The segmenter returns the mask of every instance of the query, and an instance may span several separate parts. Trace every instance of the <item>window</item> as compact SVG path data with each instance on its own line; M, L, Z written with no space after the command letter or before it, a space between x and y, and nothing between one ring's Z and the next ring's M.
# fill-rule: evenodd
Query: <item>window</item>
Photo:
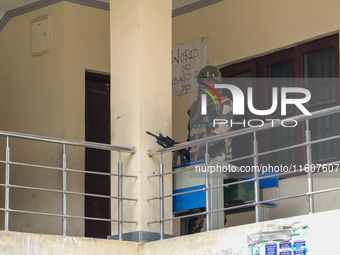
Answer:
M311 92L312 98L305 106L310 112L334 106L340 104L339 85L334 78L339 78L339 34L323 38L318 40L247 61L229 66L221 69L222 77L229 78L230 82L235 78L266 78L265 85L261 86L250 82L240 89L246 94L246 87L253 87L254 94L253 98L255 109L269 109L272 104L271 96L273 87L278 87L279 92L281 87L305 87ZM279 127L258 133L259 151L267 151L305 142L304 131L304 123L300 122L295 128L287 128ZM338 113L324 117L310 120L311 139L315 140L335 135L340 133L340 117ZM287 150L260 157L260 163L264 164L268 163L278 165L302 164L306 163L304 147ZM331 162L340 158L340 143L338 139L312 145L312 158L314 163L320 163ZM233 157L236 158L252 154L252 135L236 137L233 142ZM302 114L298 107L288 106L286 116L281 116L280 105L272 115L263 118L280 119ZM238 119L251 119L251 114L246 112L245 116L234 116L234 121L241 121ZM241 162L235 162L236 165L252 165L252 159L248 159ZM273 78L318 78L316 79L301 79L300 83L292 79L270 79ZM235 131L243 126L234 126Z

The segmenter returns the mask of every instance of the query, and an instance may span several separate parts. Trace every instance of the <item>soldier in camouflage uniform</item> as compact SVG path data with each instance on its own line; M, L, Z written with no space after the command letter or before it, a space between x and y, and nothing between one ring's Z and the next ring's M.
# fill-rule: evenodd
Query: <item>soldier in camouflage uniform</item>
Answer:
M201 98L202 90L198 91L198 99L193 103L188 112L190 119L188 127L189 131L188 137L188 141L190 141L202 138L209 137L225 133L231 131L229 124L218 125L213 128L213 119L227 119L229 123L233 117L232 110L232 100L226 96L223 96L223 91L220 89L215 89L220 96L223 105L221 105L216 95L214 95L216 103L207 95L207 115L201 115ZM224 161L232 158L232 154L231 139L226 139L208 143L208 150L210 158L220 161ZM198 73L197 80L201 86L207 88L210 86L214 88L216 83L220 83L221 73L215 66L206 66ZM188 225L188 234L196 233L200 232L203 226L204 219L205 215L200 215L189 218ZM205 144L202 144L190 149L191 156L193 157L194 161L200 160L205 158ZM203 209L193 209L192 213L203 211Z

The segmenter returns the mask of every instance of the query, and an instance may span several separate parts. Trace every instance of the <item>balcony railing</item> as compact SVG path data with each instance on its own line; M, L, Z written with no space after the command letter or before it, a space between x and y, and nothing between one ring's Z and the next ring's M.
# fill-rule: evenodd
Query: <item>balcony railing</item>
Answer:
M257 132L277 127L281 125L281 121L277 121L272 123L268 123L257 127L250 127L210 137L188 142L181 143L169 148L164 148L156 150L149 150L148 155L152 157L160 154L160 160L159 173L147 177L151 178L159 177L159 196L150 198L148 200L160 200L160 219L156 221L148 222L148 224L160 223L160 239L164 239L164 222L173 220L201 215L206 215L206 232L211 230L210 222L211 214L213 213L247 207L255 207L255 222L259 222L259 212L261 204L279 201L292 198L303 197L308 197L309 213L314 213L314 195L331 191L340 190L340 187L315 191L313 189L313 171L311 171L312 159L311 149L312 145L318 143L340 138L340 135L337 135L312 141L309 126L309 120L340 112L340 106L338 106L312 112L312 115L300 115L288 118L285 122L287 126L292 121L301 122L305 121L305 134L300 134L305 137L305 142L295 145L267 151L259 153L258 148ZM209 172L205 172L205 187L185 192L165 195L164 192L164 176L177 174L186 171L194 171L195 167L188 168L169 172L164 172L163 158L163 154L198 145L206 144L205 166L210 166L208 143L224 139L253 133L253 154L247 156L230 159L222 163L228 163L251 158L253 159L253 166L259 166L259 157L262 156L295 148L304 147L306 151L306 159L307 163L304 167L305 172L307 172L308 184L308 190L302 194L297 194L289 196L260 201L259 181L263 179L283 176L292 174L292 172L280 172L267 176L259 177L259 172L254 170L253 178L215 186L211 185L209 178ZM229 207L210 210L211 202L211 196L210 192L214 189L252 181L254 182L254 192L255 198L253 202ZM191 193L205 190L205 211L173 218L164 218L164 199ZM325 165L329 166L333 164L339 164L340 160L335 162L329 162Z
M133 154L137 151L133 148L116 146L91 142L83 142L72 140L54 138L32 135L10 132L0 131L0 136L6 137L6 160L0 160L0 163L5 164L5 184L0 184L0 186L5 187L5 204L4 208L0 208L5 213L4 226L4 231L10 231L9 224L10 212L58 217L62 218L62 235L67 235L67 218L89 220L93 220L113 222L118 222L118 236L119 240L122 240L123 228L123 223L137 223L136 221L123 219L123 208L122 204L124 200L135 202L138 200L137 199L131 198L125 198L122 193L123 187L123 178L137 178L137 176L127 175L123 174L121 155L123 153L129 153ZM55 167L43 165L18 162L11 161L10 150L10 141L12 138L19 139L26 139L34 141L38 141L48 143L61 144L63 153L61 154L62 167ZM119 153L118 170L118 174L79 170L77 169L71 169L67 167L67 158L66 147L68 146L72 146L112 151ZM38 212L32 211L11 209L10 200L11 188L43 191L44 192L50 192L62 194L62 214ZM109 219L79 216L75 215L71 215L67 213L67 195L74 195L98 197L118 200L118 219ZM43 169L48 170L56 170L62 172L62 190L26 186L22 185L12 185L10 182L10 174L12 165ZM98 175L104 175L118 178L118 196L101 195L81 192L77 192L69 191L67 185L67 173L78 173Z

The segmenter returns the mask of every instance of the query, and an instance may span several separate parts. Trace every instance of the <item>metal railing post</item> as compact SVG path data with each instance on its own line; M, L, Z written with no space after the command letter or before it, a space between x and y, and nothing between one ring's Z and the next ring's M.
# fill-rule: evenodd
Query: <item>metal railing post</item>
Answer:
M210 231L210 196L209 181L210 183L209 176L209 172L206 170L205 179L205 184L206 192L205 190L206 196L206 230L207 232ZM205 163L206 168L207 169L208 168L209 160L208 143L206 143Z
M66 228L67 220L66 216L67 212L66 208L67 204L67 199L66 195L67 185L66 175L67 175L66 169L67 165L66 158L66 146L67 145L63 144L63 181L63 226L62 228L63 236L66 236Z
M8 231L9 229L9 194L10 176L10 155L9 140L9 136L7 136L6 155L6 165L5 184L5 231Z
M122 166L121 155L121 151L119 151L119 155L118 170L118 198L118 221L119 219L118 226L118 236L120 241L123 240L122 236L123 232L122 213L123 208L123 204L122 197L123 197L122 190Z
M259 222L259 216L260 204L258 204L259 200L259 181L257 178L259 177L258 168L257 170L258 164L258 144L256 136L256 132L254 132L253 151L254 156L253 160L254 168L254 179L255 177L254 184L254 188L255 194L254 192L255 198L255 222Z
M160 154L160 175L159 184L160 202L160 240L163 240L164 238L164 196L164 182L163 167L164 169L163 160L163 154Z
M306 147L306 154L308 167L307 171L308 181L308 191L309 193L313 192L313 178L311 168L312 161L312 157L311 144L307 144ZM309 194L311 195L308 195L309 201L309 212L310 214L314 212L314 203L313 194ZM309 126L309 121L307 118L306 123L306 130L305 132L306 142L310 142L311 140Z

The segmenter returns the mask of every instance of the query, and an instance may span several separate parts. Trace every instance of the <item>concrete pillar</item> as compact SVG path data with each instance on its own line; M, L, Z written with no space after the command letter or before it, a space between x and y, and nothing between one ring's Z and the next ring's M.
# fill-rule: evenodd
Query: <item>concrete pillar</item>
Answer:
M135 155L123 155L123 173L139 176L136 180L123 178L123 196L137 198L138 202L124 201L123 207L124 211L123 220L136 220L139 224L124 224L122 232L144 231L159 232L159 224L147 225L148 221L160 220L159 200L147 202L148 198L159 196L158 177L150 179L146 177L159 172L159 155L149 159L146 151L161 147L155 143L155 138L149 136L144 132L149 131L155 133L160 132L164 135L172 135L171 55L171 0L110 0L110 9L111 53L111 95L112 137L111 141L113 145L134 146L137 150ZM165 218L172 217L172 199L168 197L165 201ZM163 158L166 167L164 172L171 171L171 154L167 153ZM172 190L172 179L169 175L165 180L165 194L170 194ZM118 153L112 153L112 171L117 172ZM117 202L112 199L112 218L117 220ZM172 234L171 222L167 222L165 226L165 233ZM116 176L112 183L112 194L117 195ZM113 223L112 234L117 234L117 223Z

